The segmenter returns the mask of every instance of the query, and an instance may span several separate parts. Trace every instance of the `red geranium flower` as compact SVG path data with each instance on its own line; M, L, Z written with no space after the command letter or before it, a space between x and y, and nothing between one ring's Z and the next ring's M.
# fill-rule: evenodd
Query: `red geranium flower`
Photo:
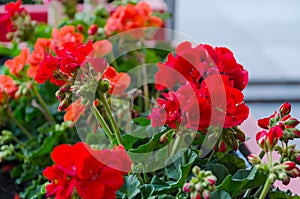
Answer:
M21 8L22 1L20 0L15 1L17 2L11 2L5 5L5 9L9 16L11 17L15 15L16 13L19 14L23 11L24 11L24 8Z
M122 146L120 146L112 150L96 150L92 149L86 144L81 142L72 146L65 144L56 147L51 154L51 156L55 164L51 167L47 167L44 171L43 175L49 179L52 182L46 186L47 193L47 197L53 197L60 199L70 198L75 188L80 197L86 199L96 199L116 198L116 191L121 187L124 182L123 175L128 173L131 167L132 162Z
M141 2L136 5L128 4L125 6L119 6L116 11L112 13L112 14L108 19L105 27L106 35L110 36L111 35L128 30L135 29L135 28L152 27L158 27L162 26L163 22L159 17L153 16L152 15L152 9L148 3L144 2ZM135 36L140 36L140 32L137 32L139 33Z
M248 73L243 67L241 64L237 63L232 52L227 48L223 47L219 47L213 48L211 46L207 45L202 46L206 49L213 61L216 65L218 67L219 73L227 75L229 78L229 80L233 81L233 87L242 90L245 88L248 83Z
M22 52L17 56L10 60L7 60L5 63L5 64L9 69L11 74L15 75L19 75L19 72L23 70L24 66L27 64L27 60L30 52L28 48L24 48L20 51Z
M10 98L15 98L15 94L18 89L14 81L11 77L5 75L1 75L0 73L0 103L2 102L4 97L7 96L12 97Z

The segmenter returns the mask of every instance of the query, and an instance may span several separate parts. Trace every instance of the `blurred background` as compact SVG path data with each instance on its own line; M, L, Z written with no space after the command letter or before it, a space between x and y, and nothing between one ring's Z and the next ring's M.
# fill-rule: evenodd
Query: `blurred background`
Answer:
M289 0L285 1L277 0L254 0L250 1L228 0L224 1L216 0L178 0L169 2L175 3L174 28L178 31L187 35L198 43L206 43L216 46L225 46L233 51L238 61L249 71L250 83L244 92L246 100L254 117L259 118L264 117L278 108L283 102L288 101L292 103L294 116L300 117L300 64L298 60L300 56L300 1L296 0Z

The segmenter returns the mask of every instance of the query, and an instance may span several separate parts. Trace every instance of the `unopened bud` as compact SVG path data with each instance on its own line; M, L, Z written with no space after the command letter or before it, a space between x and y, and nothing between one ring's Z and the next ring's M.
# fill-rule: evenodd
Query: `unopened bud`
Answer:
M284 179L288 178L287 174L282 172L278 174L279 181L280 180L286 180Z
M277 177L274 173L271 173L268 177L269 179L272 183L276 181Z
M282 164L282 165L286 171L289 171L295 168L296 166L297 165L293 162L291 161L287 161Z
M205 199L209 199L210 197L210 192L208 190L204 190L202 196L203 194L203 198Z
M295 127L300 123L299 120L298 120L295 118L291 118L287 120L283 123L287 126L295 128L293 127Z
M183 187L183 191L187 193L190 193L193 189L193 185L189 183L185 183Z
M95 35L97 32L98 26L95 24L94 24L90 26L88 30L88 34L91 35Z
M284 102L286 103L282 104L280 108L279 107L279 111L282 118L283 117L287 115L291 112L291 106L288 102Z
M252 164L260 164L262 161L260 157L254 154L250 154L249 156L248 154L248 161Z
M200 172L201 171L199 166L194 166L192 170L193 174L195 174L197 176Z
M212 175L206 178L206 179L210 184L211 185L215 185L215 184L217 180L215 176Z
M202 186L201 183L197 183L195 186L196 191L200 192L202 190Z

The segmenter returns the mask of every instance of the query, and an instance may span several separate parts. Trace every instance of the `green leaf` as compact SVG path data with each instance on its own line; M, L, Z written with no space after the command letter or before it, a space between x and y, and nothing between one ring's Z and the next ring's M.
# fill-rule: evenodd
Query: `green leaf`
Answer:
M228 170L224 165L220 164L209 164L205 166L205 170L210 170L217 178L217 180L216 185L217 185L221 184L226 177L230 174Z
M223 190L218 190L214 192L213 192L210 197L210 199L231 199L231 198L230 194Z
M119 197L120 198L124 198L125 195L127 199L133 199L136 195L140 193L140 188L139 190L140 183L136 175L130 175L125 177L125 181L123 185L119 190L117 193L117 194Z
M268 194L268 195L270 199L300 199L300 197L298 195L292 196L292 194L289 190L285 192L283 191L279 191L281 190L277 189L273 191L270 191Z
M217 189L227 191L232 197L236 197L237 196L246 189L261 186L265 183L267 177L264 173L259 172L254 168L251 170L240 170L233 175L228 175L221 184L217 186Z
M151 195L153 198L152 194L154 193L154 186L150 184L144 184L146 185L142 185L140 188L140 190L142 197L142 199L149 199Z
M236 154L226 154L221 158L219 159L218 163L222 164L222 165L226 166L230 173L233 174L239 170L241 169L245 169L246 167L246 165L243 159L239 158Z
M181 156L182 157L169 165L165 168L165 173L171 178L175 179L174 180L166 181L157 177L157 176L154 177L151 182L155 188L155 193L159 194L164 193L171 193L175 190L181 189L184 183L186 182L191 170L191 168L198 156L197 155L194 151L188 150ZM175 168L179 168L174 171L170 171ZM178 172L179 173L174 173L174 172Z
M133 121L138 124L142 126L147 126L151 124L151 120L148 119L143 117L138 117L140 118L134 118Z

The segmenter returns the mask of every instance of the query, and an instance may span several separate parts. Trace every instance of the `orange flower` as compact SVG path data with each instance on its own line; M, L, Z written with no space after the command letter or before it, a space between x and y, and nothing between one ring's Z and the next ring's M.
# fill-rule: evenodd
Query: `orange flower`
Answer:
M124 31L137 28L149 27L153 26L158 27L162 26L163 22L161 18L154 16L152 16L152 9L148 3L144 2L140 2L139 4L135 5L129 4L124 7L125 6L119 6L115 12L108 18L105 28L106 33L108 36ZM137 34L140 35L140 33Z
M27 62L28 57L30 52L28 48L23 48L21 51L21 53L13 59L9 60L6 61L5 64L9 69L11 74L15 75L19 75L19 73L24 67Z
M85 110L85 106L81 103L81 98L78 99L74 102L68 106L69 107L65 109L66 111L65 115L64 116L64 121L70 121L75 122L79 119L80 115L84 113Z
M0 101L1 103L5 95L7 95L13 98L15 97L15 94L18 89L18 88L12 78L8 76L4 75L0 75Z
M121 94L127 89L129 85L131 80L129 75L126 73L120 72L122 73L118 73L113 67L109 66L103 74L102 77L103 79L107 79L110 83L111 88L108 93L110 94L114 94L116 95Z
M77 32L75 32L75 28L76 27L68 25L70 26L65 26L58 30L57 28L54 28L52 32L52 39L53 39L50 47L53 51L57 48L63 47L62 46L66 43L71 42L79 43L83 41L84 37L83 35Z
M30 55L28 59L29 67L27 74L29 77L33 78L36 76L39 66L39 65L44 58L44 54L49 51L50 44L51 40L49 39L42 38L38 38L34 47L34 49L32 53Z

